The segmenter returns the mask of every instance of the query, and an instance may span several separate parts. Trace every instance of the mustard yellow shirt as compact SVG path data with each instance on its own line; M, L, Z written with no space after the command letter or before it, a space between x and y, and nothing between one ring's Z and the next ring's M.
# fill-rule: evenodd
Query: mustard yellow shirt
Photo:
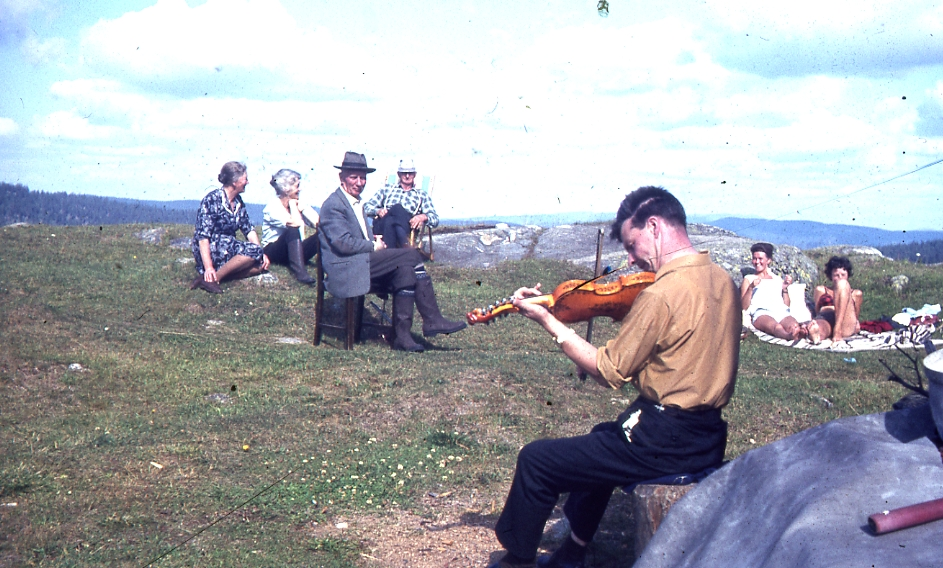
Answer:
M738 364L742 315L739 296L731 278L723 269L711 262L707 252L676 258L659 269L653 284L639 294L623 322L617 337L598 350L596 364L600 373L613 388L619 388L631 382L642 396L659 404L691 410L725 407L733 393Z

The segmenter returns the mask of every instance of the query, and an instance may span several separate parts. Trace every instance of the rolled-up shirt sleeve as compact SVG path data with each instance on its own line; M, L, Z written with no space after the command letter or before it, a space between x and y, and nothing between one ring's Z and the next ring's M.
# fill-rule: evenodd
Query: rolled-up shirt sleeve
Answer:
M439 223L439 218L432 201L431 197L427 192L423 192L424 196L422 206L422 211L428 218L427 224L433 228L437 227Z
M363 204L363 211L365 216L371 217L375 217L378 210L384 207L388 192L388 186L383 186L379 191Z
M623 321L620 331L616 338L607 342L605 346L597 350L596 366L598 370L612 388L617 389L631 382L644 395L648 394L640 388L638 374L644 369L658 359L659 338L663 338L670 318L668 306L658 294L645 290L637 297L629 313ZM657 396L650 398L657 401Z

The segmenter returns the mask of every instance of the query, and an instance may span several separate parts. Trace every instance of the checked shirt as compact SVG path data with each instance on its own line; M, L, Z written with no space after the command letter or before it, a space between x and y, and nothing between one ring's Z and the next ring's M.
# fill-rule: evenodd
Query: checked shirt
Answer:
M422 213L428 217L427 225L434 228L438 225L439 219L429 194L417 186L406 192L398 181L395 185L386 185L363 205L364 214L374 218L378 209L387 209L398 203L414 215Z

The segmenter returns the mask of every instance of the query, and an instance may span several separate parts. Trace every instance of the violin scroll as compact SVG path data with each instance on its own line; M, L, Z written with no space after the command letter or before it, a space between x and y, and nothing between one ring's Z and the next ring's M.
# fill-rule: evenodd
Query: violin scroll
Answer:
M480 323L490 324L496 318L519 312L518 308L512 304L513 298L508 297L500 301L485 308L477 308L466 314L466 320L469 325L474 325ZM543 295L524 299L525 302L538 304L549 308L552 304L553 300L551 295Z

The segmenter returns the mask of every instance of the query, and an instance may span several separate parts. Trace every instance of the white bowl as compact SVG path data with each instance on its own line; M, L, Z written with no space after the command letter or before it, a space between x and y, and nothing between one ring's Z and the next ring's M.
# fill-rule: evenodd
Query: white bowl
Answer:
M943 438L943 349L928 355L923 361L925 369L929 382L929 396L933 417L938 432Z

